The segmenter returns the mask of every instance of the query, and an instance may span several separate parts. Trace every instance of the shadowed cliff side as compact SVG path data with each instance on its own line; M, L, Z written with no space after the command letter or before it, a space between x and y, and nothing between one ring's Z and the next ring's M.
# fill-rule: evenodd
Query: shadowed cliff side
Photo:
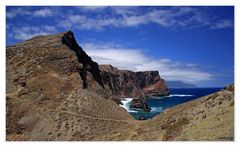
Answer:
M75 52L78 58L78 61L83 64L83 65L80 76L81 75L83 82L83 86L85 90L87 87L87 71L89 71L93 76L96 81L104 88L103 81L102 83L102 78L100 74L100 69L99 71L98 64L96 62L92 61L91 57L88 56L77 43L75 39L74 35L70 30L69 32L64 34L62 38L63 45L64 44L66 44L69 48Z

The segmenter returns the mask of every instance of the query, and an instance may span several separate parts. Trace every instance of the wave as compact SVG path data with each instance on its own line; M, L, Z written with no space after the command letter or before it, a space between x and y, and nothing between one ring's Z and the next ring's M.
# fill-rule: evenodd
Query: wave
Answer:
M126 111L127 109L127 112L137 113L138 111L131 109L130 107L132 99L133 98L124 98L124 100L120 101L124 104L119 106L123 107Z
M158 113L163 111L163 107L151 107L151 111L149 112L154 113Z
M183 94L172 94L168 96L164 96L167 97L191 97L195 95Z
M123 107L126 111L127 109L127 112L136 113L140 113L138 112L142 110L138 109L140 110L135 109L131 109L130 107L132 99L133 98L125 98L125 99L121 101L121 102L124 104L119 106ZM158 113L162 111L163 111L163 107L151 107L151 109L150 113Z
M170 96L165 96L163 97L151 97L151 99L163 99L167 97L168 97Z

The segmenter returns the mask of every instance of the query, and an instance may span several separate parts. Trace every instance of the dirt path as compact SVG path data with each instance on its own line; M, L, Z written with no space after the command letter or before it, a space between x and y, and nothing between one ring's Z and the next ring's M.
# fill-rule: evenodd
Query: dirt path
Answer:
M123 122L136 124L140 121L136 120L121 120L115 119L105 118L90 116L88 115L78 114L68 111L62 111L59 113L67 113L75 116L89 118L90 119L101 120L110 121Z

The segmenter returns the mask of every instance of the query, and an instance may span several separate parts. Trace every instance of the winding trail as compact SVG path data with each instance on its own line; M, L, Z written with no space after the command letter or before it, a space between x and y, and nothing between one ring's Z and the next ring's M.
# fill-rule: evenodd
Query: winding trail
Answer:
M82 117L90 119L100 120L111 121L122 122L131 123L135 124L140 122L137 120L120 120L118 119L104 118L91 116L82 114L77 114L69 111L65 111L61 110L62 111L58 111L58 113L65 113L73 115L78 117ZM16 96L21 89L18 89L18 91L14 93L7 94L7 95L9 98L10 99L16 99L23 102L25 101L29 101L28 100L20 99L16 97ZM47 108L49 109L48 110L57 112L56 111L55 109L51 109ZM70 97L72 94L71 92ZM13 98L12 96L13 94Z
M79 117L83 117L91 119L100 120L110 121L123 122L128 123L132 123L135 124L140 122L137 120L121 120L108 118L104 118L91 116L88 115L78 114L68 111L62 111L58 113L66 113Z

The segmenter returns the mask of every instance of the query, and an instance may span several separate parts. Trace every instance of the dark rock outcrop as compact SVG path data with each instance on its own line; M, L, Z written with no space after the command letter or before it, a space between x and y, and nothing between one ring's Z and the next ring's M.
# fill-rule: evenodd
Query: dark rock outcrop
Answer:
M142 96L140 96L137 98L132 100L130 107L131 108L133 108L142 109L142 110L147 112L151 111L151 108L147 105L146 100L146 98L141 95Z
M75 39L74 34L70 31L63 35L62 40L63 44L65 44L72 50L76 53L77 57L79 62L83 64L82 71L81 69L80 76L82 77L83 83L83 88L86 89L87 87L87 71L89 71L93 76L96 81L104 88L103 81L102 83L102 78L100 74L100 69L99 71L98 64L96 62L92 61L91 57L89 57L77 43Z

